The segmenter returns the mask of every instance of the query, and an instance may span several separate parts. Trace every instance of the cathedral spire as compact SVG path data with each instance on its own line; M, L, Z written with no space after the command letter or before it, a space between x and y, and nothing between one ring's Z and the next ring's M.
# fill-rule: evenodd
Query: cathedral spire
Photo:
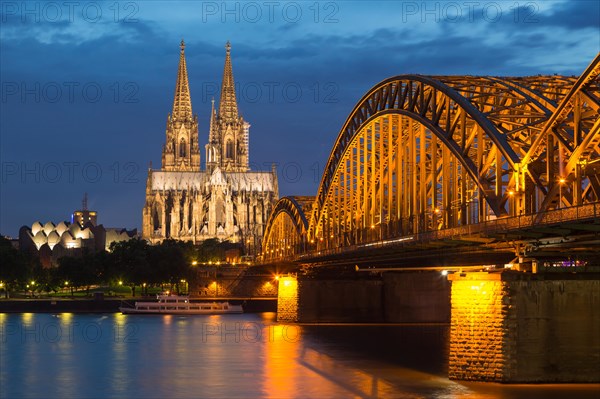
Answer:
M226 50L226 56L223 75L219 111L219 118L224 121L229 122L237 121L238 114L235 90L235 84L232 69L230 52L231 48L230 42L228 41L225 46Z
M210 122L209 133L209 143L213 143L217 141L216 132L215 133L216 125L216 113L214 105L215 102L213 97L211 104L212 105L211 112Z
M180 45L181 50L179 64L178 73L175 91L172 115L173 119L181 119L181 120L192 117L192 109L190 92L189 87L187 70L185 56L185 44L182 38Z

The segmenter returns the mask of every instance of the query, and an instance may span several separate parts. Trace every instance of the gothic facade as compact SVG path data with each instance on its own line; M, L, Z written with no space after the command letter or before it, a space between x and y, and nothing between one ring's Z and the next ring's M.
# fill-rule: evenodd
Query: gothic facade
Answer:
M162 153L162 163L160 171L149 169L146 190L146 200L143 212L142 236L154 244L168 238L197 242L210 238L242 243L248 252L254 252L259 246L269 214L278 197L278 182L275 168L271 171L251 171L249 167L249 124L239 114L237 104L231 61L231 45L227 43L222 85L218 111L213 102L208 135L208 142L205 146L206 156L205 169L201 168L197 115L193 115L185 56L185 46L182 40L177 80L172 113L167 117L166 140Z

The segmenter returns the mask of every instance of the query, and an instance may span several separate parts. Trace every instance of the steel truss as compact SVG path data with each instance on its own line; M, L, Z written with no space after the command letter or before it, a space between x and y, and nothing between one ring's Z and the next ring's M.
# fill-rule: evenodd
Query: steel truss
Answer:
M314 197L282 197L276 204L267 221L267 227L264 236L262 251L263 259L286 258L295 256L306 251L306 242L308 227L308 221L305 216L305 212L310 214L310 209L314 201Z
M510 216L542 214L546 211L600 201L600 53L580 77L544 76L519 78L401 75L384 80L367 92L351 112L338 136L326 166L318 192L308 218L296 214L304 211L289 199L282 199L271 215L264 242L266 251L288 255L311 249L338 248L369 242L480 223ZM286 239L298 249L286 252L280 247Z

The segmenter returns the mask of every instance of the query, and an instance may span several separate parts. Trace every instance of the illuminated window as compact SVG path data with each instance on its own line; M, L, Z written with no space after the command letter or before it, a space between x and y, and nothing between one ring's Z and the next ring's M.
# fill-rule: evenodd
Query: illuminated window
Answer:
M186 157L186 143L184 139L182 137L179 147L179 156L182 157Z
M226 158L231 159L235 158L234 157L234 149L233 142L230 140L228 140L226 144Z

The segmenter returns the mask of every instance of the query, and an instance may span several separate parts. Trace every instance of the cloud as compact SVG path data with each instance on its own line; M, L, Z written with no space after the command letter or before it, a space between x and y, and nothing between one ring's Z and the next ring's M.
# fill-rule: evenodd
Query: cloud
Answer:
M2 103L0 155L4 161L32 162L101 161L105 174L102 183L84 187L101 203L109 203L117 190L131 206L124 210L110 210L102 223L132 227L139 226L143 199L146 164L153 159L155 167L160 164L160 149L164 141L165 118L171 107L179 56L179 40L184 36L194 111L199 115L201 145L206 141L210 103L207 85L220 86L226 40L231 39L234 75L239 85L238 99L242 114L251 124L251 162L261 164L296 162L302 165L303 178L298 182L281 181L281 194L315 194L320 177L318 165L324 165L339 129L359 98L377 82L394 75L413 73L433 75L494 75L579 74L599 50L597 2L541 3L536 23L515 23L510 11L495 23L481 18L456 22L445 20L422 22L419 15L403 23L400 3L340 3L339 24L313 24L312 19L305 24L198 24L199 12L182 14L176 6L150 8L150 2L143 3L144 13L136 15L137 22L114 21L110 13L102 14L109 19L91 23L82 19L52 21L27 19L3 13L0 35L2 82L28 85L73 82L80 83L74 102L35 100L34 95L14 95ZM77 206L83 190L72 185L23 185L18 178L9 182L2 191L2 231L9 232L37 218L47 220L51 216L29 214L47 191L53 191L53 205L73 198ZM115 184L112 166L117 161L121 168L127 161L139 165L138 182L124 187ZM81 86L91 82L99 84L105 95L95 104L82 98ZM124 85L135 82L137 103L123 103ZM301 87L301 96L295 101L285 89ZM250 88L259 89L259 97L253 98ZM61 206L65 215L73 209ZM120 96L114 101L114 88ZM274 90L270 99L269 84ZM182 6L193 7L191 1Z
M582 0L578 1L565 1L557 4L547 11L541 11L538 19L535 11L532 17L537 19L541 25L550 27L557 26L571 30L579 30L589 28L600 29L600 2L593 0ZM527 7L520 7L521 14L533 12Z
M115 4L92 2L85 3L67 2L63 3L55 2L46 3L42 2L19 3L15 2L2 3L0 15L2 26L0 33L0 40L17 42L29 39L33 39L44 44L78 45L107 37L117 38L122 41L137 42L150 39L160 35L160 29L157 23L134 18L119 17L112 8ZM48 12L47 5L53 5ZM85 7L91 4L95 7Z

